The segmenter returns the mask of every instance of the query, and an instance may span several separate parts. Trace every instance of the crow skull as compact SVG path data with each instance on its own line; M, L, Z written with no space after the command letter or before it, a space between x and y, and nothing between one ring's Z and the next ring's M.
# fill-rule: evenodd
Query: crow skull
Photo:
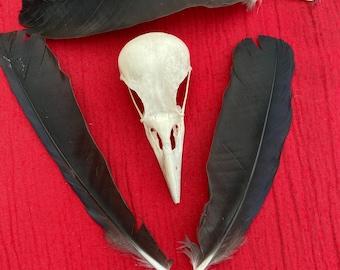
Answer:
M121 51L118 59L118 63L121 76L120 77L128 87L131 97L144 125L146 135L158 161L166 181L174 203L180 203L182 154L184 135L184 112L188 88L188 84L191 70L189 50L183 41L172 35L159 32L145 34L137 37L127 43ZM180 85L187 76L187 80L184 100L182 105L177 104L177 93ZM140 99L143 105L143 112L138 106L134 96L131 91L134 91Z

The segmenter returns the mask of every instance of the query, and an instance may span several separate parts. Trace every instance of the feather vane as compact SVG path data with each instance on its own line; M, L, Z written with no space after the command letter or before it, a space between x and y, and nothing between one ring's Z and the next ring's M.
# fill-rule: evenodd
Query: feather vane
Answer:
M191 259L194 269L202 270L231 256L236 249L243 243L246 232L252 221L259 211L266 197L278 169L282 147L289 130L292 116L291 105L291 92L290 87L294 66L293 52L290 46L282 40L263 36L259 36L259 47L250 39L243 40L234 50L230 82L225 93L223 103L217 123L207 165L210 199L205 206L200 222L198 234L199 245L186 240L184 251Z
M110 31L129 27L144 22L149 21L175 13L186 8L198 6L217 7L232 5L238 3L242 3L247 4L249 8L253 7L258 0L215 0L211 1L203 0L167 0L163 1L153 0L84 0L43 0L23 0L22 7L19 17L20 23L28 28L28 34L37 33L49 38L72 38L86 36Z
M109 240L120 249L131 252L156 269L170 269L171 261L167 260L144 224L140 228L136 228L136 221L114 183L107 164L92 138L74 97L69 78L60 70L58 61L45 44L44 39L34 34L25 42L25 31L0 34L0 64L9 82L11 89L42 142L59 167L64 177L86 207L89 215L100 225L105 229Z

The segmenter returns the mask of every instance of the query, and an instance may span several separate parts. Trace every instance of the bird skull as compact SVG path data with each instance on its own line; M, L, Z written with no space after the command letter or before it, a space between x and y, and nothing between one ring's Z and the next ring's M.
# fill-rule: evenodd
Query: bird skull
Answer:
M184 135L184 112L191 69L190 62L190 56L188 48L181 40L174 36L166 33L155 32L145 34L137 37L127 43L121 51L118 59L118 63L122 81L127 85L134 104L140 116L145 129L146 135L152 147L160 166L166 181L174 203L180 203L182 154ZM187 80L184 100L182 105L177 104L177 94L179 86L187 76ZM139 108L131 90L135 91L143 104L143 113Z

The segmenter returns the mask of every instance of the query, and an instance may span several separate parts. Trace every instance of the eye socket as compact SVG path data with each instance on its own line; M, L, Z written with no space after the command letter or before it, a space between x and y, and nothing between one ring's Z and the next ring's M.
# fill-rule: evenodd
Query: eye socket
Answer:
M142 114L144 113L144 106L142 101L135 91L132 89L128 89L130 90L131 98L132 98L137 110Z
M188 81L188 77L186 77L181 83L177 91L176 98L176 104L182 109L186 93L186 88Z

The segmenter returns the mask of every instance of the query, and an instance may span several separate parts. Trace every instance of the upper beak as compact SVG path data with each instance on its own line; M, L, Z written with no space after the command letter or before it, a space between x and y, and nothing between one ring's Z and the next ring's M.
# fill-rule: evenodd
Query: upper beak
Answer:
M178 157L174 151L170 148L169 150L168 147L165 150L163 147L163 159L161 167L170 193L173 201L176 205L180 202L181 188L181 157Z
M144 125L147 137L152 147L162 171L173 201L176 205L180 202L181 190L181 178L182 156L184 133L184 120L182 116L176 118L166 117L166 118L161 121L154 121L153 124L154 128L150 130L150 125L146 125L144 121ZM174 133L171 133L172 128L176 125L178 126L178 130ZM169 135L173 134L173 138ZM165 126L164 123L168 123Z

